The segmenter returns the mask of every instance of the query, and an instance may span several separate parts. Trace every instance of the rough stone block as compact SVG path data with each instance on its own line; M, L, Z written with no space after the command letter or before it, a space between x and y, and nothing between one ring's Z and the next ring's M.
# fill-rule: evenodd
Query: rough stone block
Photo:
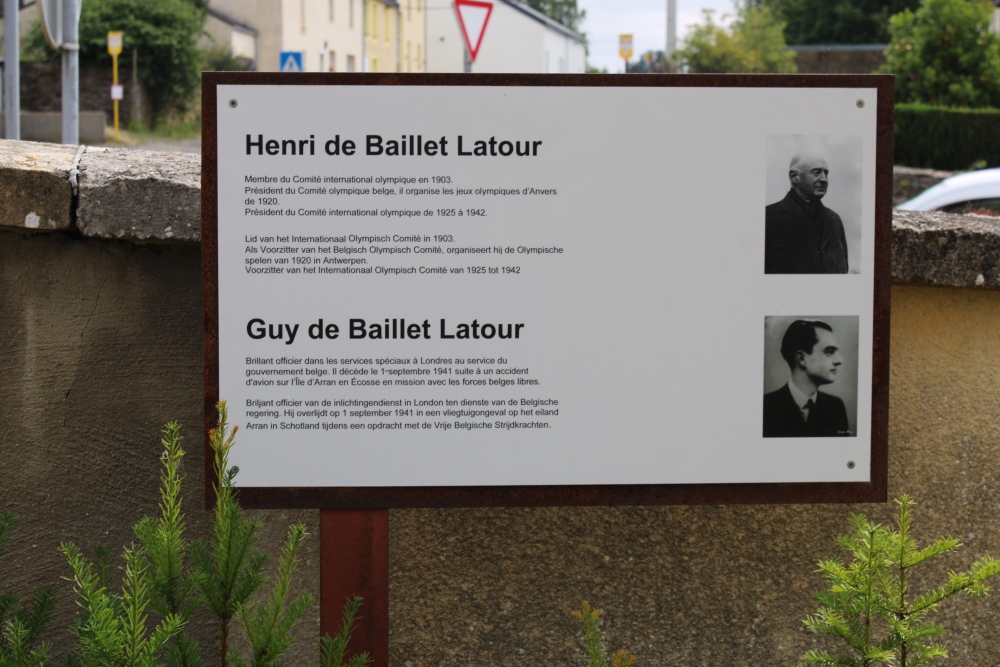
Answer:
M80 184L77 225L84 236L135 241L199 241L201 228L200 193L200 156L193 154L87 147L80 163Z
M1000 218L977 215L963 215L934 212L897 211L893 214L892 255L892 277L894 282L906 284L923 284L956 287L1000 288Z
M69 145L0 140L0 226L36 230L62 230L72 227L72 193L68 177L77 147Z

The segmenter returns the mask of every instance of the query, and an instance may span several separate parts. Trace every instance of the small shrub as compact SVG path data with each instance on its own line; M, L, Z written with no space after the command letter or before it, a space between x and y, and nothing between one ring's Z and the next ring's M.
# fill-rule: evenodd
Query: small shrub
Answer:
M253 61L246 58L234 55L230 47L226 45L219 44L210 47L204 51L204 71L250 71L255 69Z
M604 637L599 627L601 611L591 607L587 601L582 601L580 608L571 613L578 620L579 628L587 654L587 660L586 667L634 667L638 658L624 649L620 649L612 655L609 662L606 653Z
M884 526L870 522L863 514L851 518L851 533L837 539L851 560L846 564L834 559L820 562L819 569L830 586L816 595L821 605L816 613L804 620L805 625L816 632L838 640L842 652L836 654L823 650L809 650L804 657L806 663L834 665L915 667L948 655L943 647L932 642L946 633L945 629L930 620L945 599L961 592L973 596L984 595L989 591L986 581L1000 572L1000 562L986 556L975 562L966 573L951 572L940 587L919 594L913 590L911 580L914 568L961 547L959 541L950 537L940 538L921 549L911 535L911 511L915 503L905 495L897 501L898 512L894 526Z
M307 534L304 524L291 525L276 566L270 593L261 599L260 593L269 579L266 573L267 556L259 546L259 521L246 515L237 499L233 483L237 470L228 464L228 454L235 441L236 427L229 428L225 404L220 402L218 426L209 434L215 462L215 508L210 539L187 541L181 498L181 463L184 456L179 427L172 422L163 429L159 517L145 517L133 527L139 543L124 548L120 591L113 591L106 550L98 549L89 560L74 543L63 544L60 549L70 566L74 591L81 614L71 627L78 639L78 648L59 663L65 667L202 667L202 649L186 631L198 611L208 610L219 633L219 647L214 653L220 667L279 667L292 644L291 631L314 600L308 593L291 599L291 581L297 565L296 552ZM11 593L0 594L0 667L46 667L49 663L48 648L37 639L51 616L54 598L51 588L42 588L26 606ZM342 625L336 635L321 638L319 667L365 667L372 662L366 651L344 660L362 599L356 596L345 603ZM252 651L247 657L230 646L231 621L237 620ZM4 553L16 516L0 509L0 556Z
M1000 165L1000 109L960 109L917 104L897 104L895 114L895 163L900 165L956 171Z

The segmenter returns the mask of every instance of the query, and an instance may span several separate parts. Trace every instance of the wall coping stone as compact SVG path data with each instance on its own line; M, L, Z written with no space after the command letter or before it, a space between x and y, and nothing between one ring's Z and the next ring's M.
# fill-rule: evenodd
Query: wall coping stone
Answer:
M79 152L76 146L0 140L0 229L31 231L77 231L85 237L143 243L199 243L201 230L200 185L201 155L86 146ZM1000 217L893 210L891 275L893 283L987 289L1000 289ZM78 194L74 194L70 178L76 158L79 175Z

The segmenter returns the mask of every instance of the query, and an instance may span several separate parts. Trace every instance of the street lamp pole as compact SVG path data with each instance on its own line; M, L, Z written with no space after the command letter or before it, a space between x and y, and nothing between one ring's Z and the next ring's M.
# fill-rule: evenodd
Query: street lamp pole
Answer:
M667 32L666 41L665 60L668 66L672 59L674 51L676 50L676 0L667 0Z

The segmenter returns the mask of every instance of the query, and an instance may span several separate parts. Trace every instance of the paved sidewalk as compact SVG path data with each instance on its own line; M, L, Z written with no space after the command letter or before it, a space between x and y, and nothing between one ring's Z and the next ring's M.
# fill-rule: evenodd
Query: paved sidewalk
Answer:
M140 143L132 146L133 149L169 152L201 153L201 137L192 138L175 140L159 138L149 143Z
M167 152L201 153L201 137L199 136L182 139L174 139L144 135L134 135L124 130L119 132L119 141L113 141L113 130L106 128L104 146L129 148L136 150L143 150Z

